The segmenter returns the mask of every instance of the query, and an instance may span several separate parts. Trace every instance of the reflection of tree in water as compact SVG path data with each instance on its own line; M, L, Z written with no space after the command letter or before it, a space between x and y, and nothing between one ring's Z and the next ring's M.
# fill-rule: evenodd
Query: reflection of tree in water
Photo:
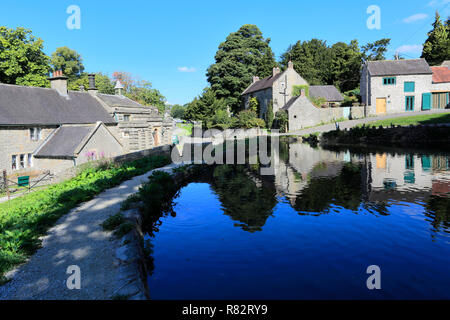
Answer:
M272 214L277 201L274 187L267 186L263 183L259 187L246 172L245 166L222 165L215 168L211 184L212 188L219 197L223 207L224 213L228 215L234 220L241 222L236 226L240 226L243 230L250 232L262 231L262 227L265 225L267 218Z
M441 228L446 232L450 233L450 198L445 196L436 196L432 195L425 206L426 210L424 214L431 219L431 224L435 232L440 232Z
M299 213L304 212L327 213L332 205L342 206L344 208L356 211L360 204L362 199L361 182L361 166L349 163L346 163L338 175L331 177L313 177L297 197L295 201L294 207Z

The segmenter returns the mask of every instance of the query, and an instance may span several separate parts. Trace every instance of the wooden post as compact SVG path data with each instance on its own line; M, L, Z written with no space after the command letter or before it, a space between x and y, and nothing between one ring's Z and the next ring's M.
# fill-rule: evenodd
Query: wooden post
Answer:
M9 202L10 198L10 193L8 183L7 174L6 170L3 170L3 174L4 186L7 194L8 200Z

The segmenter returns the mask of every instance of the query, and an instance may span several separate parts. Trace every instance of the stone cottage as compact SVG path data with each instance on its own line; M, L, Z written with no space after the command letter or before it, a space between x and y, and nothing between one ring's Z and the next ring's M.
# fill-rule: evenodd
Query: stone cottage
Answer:
M415 111L428 110L434 108L441 108L442 105L434 103L435 96L450 91L450 83L441 82L434 82L433 77L433 71L428 64L425 59L414 59L410 60L402 60L370 61L363 65L360 83L362 101L366 106L366 115L401 113L407 111Z
M266 119L267 110L270 103L273 102L273 110L274 114L280 110L284 110L288 113L289 119L289 131L296 130L310 126L318 125L323 122L327 122L344 117L344 110L341 108L330 108L340 106L343 99L337 88L331 85L319 86L310 86L295 70L292 62L288 62L288 67L284 72L280 72L279 68L274 68L272 76L265 78L261 80L257 77L253 77L253 82L242 94L246 110L252 98L257 98L260 108L260 117ZM309 92L309 96L304 92L302 98L293 96L295 86L303 86L308 87ZM310 100L312 98L324 98L325 102L322 108L314 106Z
M171 130L169 122L165 123L157 113L157 109L140 105L122 96L120 90L114 95L100 95L95 87L95 75L89 75L89 89L85 92L67 90L67 79L59 70L50 79L51 89L0 84L0 170L7 170L7 174L20 175L38 175L41 171L49 170L54 173L88 161L95 160L103 157L107 158L145 149L170 141Z

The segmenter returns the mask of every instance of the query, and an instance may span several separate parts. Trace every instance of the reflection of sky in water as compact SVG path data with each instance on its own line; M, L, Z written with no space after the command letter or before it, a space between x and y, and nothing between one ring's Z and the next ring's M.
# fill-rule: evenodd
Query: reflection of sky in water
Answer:
M281 147L274 176L262 176L258 174L260 168L221 166L213 168L201 178L183 188L175 202L176 217L162 217L159 231L150 238L154 246L154 271L148 282L152 298L159 299L416 299L450 298L450 277L447 272L450 261L450 199L442 194L450 191L448 155L391 155L386 153L360 154L313 149L307 144L292 143ZM382 271L382 291L368 291L365 285L367 267L372 264L379 265Z

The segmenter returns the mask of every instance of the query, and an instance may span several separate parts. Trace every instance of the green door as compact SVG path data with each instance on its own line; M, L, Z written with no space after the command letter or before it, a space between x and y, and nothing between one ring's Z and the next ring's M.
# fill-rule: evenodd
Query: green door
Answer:
M432 97L431 93L423 93L422 98L422 110L430 110L431 108L431 97Z

